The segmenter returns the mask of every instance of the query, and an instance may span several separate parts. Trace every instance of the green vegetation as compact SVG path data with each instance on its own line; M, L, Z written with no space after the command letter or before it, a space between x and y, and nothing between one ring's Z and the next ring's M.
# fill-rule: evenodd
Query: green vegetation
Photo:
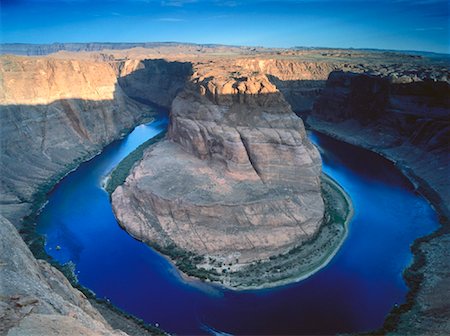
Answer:
M148 140L139 146L127 156L114 168L110 174L105 187L105 190L111 195L118 186L123 184L129 175L131 170L135 163L141 160L143 156L145 149L154 144L163 138L164 138L166 132L163 132L158 135Z
M213 281L219 280L217 271L213 269L209 270L202 268L195 266L205 261L205 257L196 254L192 252L186 251L173 244L166 247L156 245L152 245L153 248L162 254L167 256L174 261L177 268L186 274L203 280L209 279Z
M314 272L322 267L333 254L337 251L345 237L347 232L347 223L352 214L350 201L335 182L328 177L323 176L322 181L322 193L325 205L325 211L323 223L321 228L316 234L307 241L302 242L297 246L285 253L273 256L266 260L259 261L246 266L231 274L229 279L231 286L242 287L262 287L268 284L282 284L309 274Z
M326 176L322 177L322 192L325 204L325 213L321 229L316 234L285 253L273 256L266 260L259 260L236 270L231 270L232 262L225 265L220 261L210 257L204 257L181 249L173 244L163 247L152 244L153 248L170 258L183 273L204 280L209 280L214 282L225 283L229 286L236 288L255 288L270 285L280 285L308 275L323 267L339 248L346 236L348 222L352 215L351 203L342 190L334 181ZM203 264L209 264L212 268L204 268L197 266ZM219 266L221 274L216 270ZM236 264L240 261L236 259Z

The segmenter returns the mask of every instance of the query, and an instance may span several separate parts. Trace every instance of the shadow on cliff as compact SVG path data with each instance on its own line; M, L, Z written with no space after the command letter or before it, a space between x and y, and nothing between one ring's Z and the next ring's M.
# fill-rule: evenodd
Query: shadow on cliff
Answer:
M428 150L440 149L448 149L450 134L450 84L446 82L427 80L417 82L401 83L393 83L389 78L372 75L338 71L333 71L329 76L326 86L321 94L314 103L312 115L321 119L332 122L339 122L351 120L359 122L362 127L371 127L375 126L387 129L392 129L397 134L408 139L413 145L421 145Z
M156 104L166 108L170 108L171 103L176 96L185 86L187 81L194 71L190 62L181 62L175 61L171 62L161 59L148 59L140 61L139 68L126 75L119 77L118 84L125 94L129 97L141 103L148 104Z
M293 111L299 116L303 118L310 114L312 110L315 101L325 87L327 80L283 80L273 75L267 75L267 77L272 84L274 84L283 95L285 99L291 106Z
M425 146L426 150L447 149L450 136L450 84L446 82L428 80L412 82L394 82L389 78L370 74L339 71L332 71L326 81L320 80L282 80L275 76L268 75L269 80L275 84L295 112L306 121L310 115L323 120L331 122L355 121L359 123L362 128L375 126L383 128L391 128L399 135L408 139L412 144Z
M141 61L135 70L119 78L114 87L111 99L81 99L77 97L55 100L46 104L14 104L0 105L0 212L19 228L23 218L36 210L41 204L43 197L60 178L82 161L88 159L106 145L148 118L158 113L167 114L167 110L177 93L182 90L192 72L191 63L173 62L158 59Z

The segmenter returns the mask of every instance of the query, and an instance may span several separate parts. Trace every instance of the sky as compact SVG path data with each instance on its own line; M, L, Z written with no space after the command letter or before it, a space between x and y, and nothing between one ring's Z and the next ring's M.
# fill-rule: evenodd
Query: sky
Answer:
M293 47L297 46L312 47L364 48L431 51L450 54L449 29L449 0L248 0L50 0L0 0L0 41L4 43L103 42L182 42L274 47Z

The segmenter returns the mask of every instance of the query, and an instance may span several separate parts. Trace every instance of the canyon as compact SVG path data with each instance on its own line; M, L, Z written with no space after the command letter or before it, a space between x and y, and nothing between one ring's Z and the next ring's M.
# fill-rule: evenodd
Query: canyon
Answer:
M31 247L40 243L29 232L33 214L42 204L46 192L66 173L138 124L152 117L155 113L149 102L170 108L171 122L167 139L148 149L124 184L111 195L116 216L132 235L144 241L162 244L161 249L172 247L174 236L179 248L198 254L206 254L234 267L285 252L319 232L324 211L320 182L320 157L307 138L302 122L292 111L302 115L311 127L376 151L394 160L408 175L441 213L443 225L438 234L416 247L425 261L418 270L420 286L408 303L410 307L395 319L393 328L400 334L411 327L438 332L446 329L447 305L436 295L436 289L447 291L449 275L443 265L448 244L448 210L449 69L444 61L387 52L328 50L282 50L169 45L139 46L133 49L92 51L82 45L77 53L63 51L44 57L1 56L1 179L2 249L18 256L2 253L1 283L2 319L10 321L6 327L10 334L25 332L31 326L43 326L49 323L69 332L74 325L93 334L112 334L111 327L80 292L72 287L56 269L43 261L36 261L16 231L21 232ZM235 227L243 227L250 232L244 239L235 240ZM228 224L225 228L214 222L212 214L221 216ZM423 313L433 316L433 320L415 319ZM163 230L152 230L149 221L161 225ZM241 223L236 213L253 217ZM187 229L191 225L201 228L200 234ZM11 260L21 260L22 264L11 265ZM27 283L17 282L21 278L31 280ZM53 283L45 283L49 273ZM206 246L205 240L215 242Z

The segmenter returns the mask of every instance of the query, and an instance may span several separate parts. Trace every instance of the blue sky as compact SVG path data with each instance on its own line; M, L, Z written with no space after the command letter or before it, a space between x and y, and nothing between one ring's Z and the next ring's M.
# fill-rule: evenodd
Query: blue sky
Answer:
M282 0L278 1L258 0L120 0L0 0L1 22L0 41L5 42L42 43L63 42L151 42L168 41L278 47L290 47L294 46L374 48L408 50L419 50L449 53L449 0Z

